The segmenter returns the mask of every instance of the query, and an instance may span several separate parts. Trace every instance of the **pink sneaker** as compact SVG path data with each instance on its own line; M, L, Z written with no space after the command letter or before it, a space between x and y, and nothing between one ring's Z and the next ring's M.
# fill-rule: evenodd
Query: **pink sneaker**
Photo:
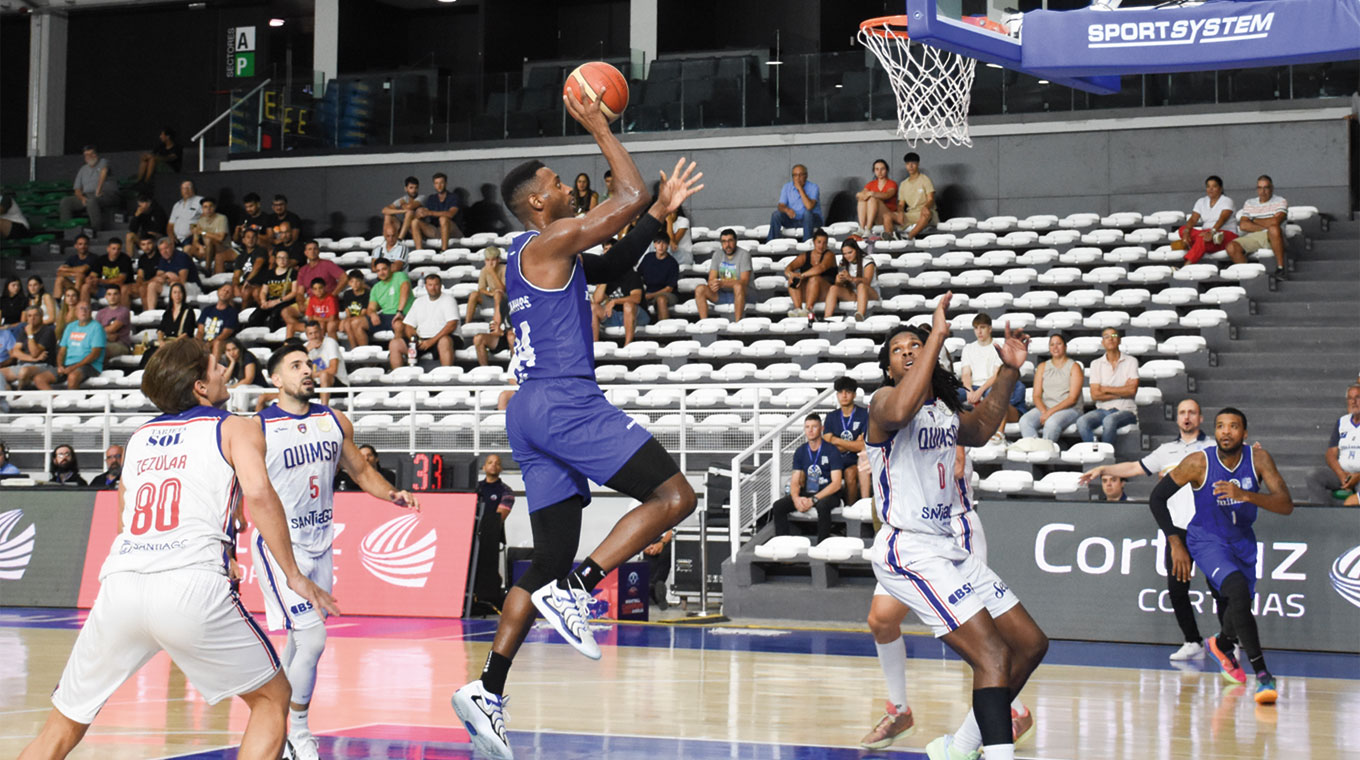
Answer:
M910 735L914 730L914 719L909 707L904 711L898 711L891 702L885 702L885 713L875 726L861 741L861 746L868 749L882 749L892 744L897 738Z
M1208 638L1205 642L1210 652L1214 655L1221 667L1224 680L1236 684L1246 684L1246 675L1231 650L1225 651L1218 645L1218 636Z

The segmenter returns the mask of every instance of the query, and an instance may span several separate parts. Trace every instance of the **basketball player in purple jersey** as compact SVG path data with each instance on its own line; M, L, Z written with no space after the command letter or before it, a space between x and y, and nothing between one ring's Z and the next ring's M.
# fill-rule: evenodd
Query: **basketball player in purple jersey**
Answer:
M1179 580L1189 581L1192 561L1205 572L1207 583L1225 608L1220 634L1205 641L1223 669L1223 677L1232 683L1245 684L1246 676L1233 651L1239 641L1257 677L1255 700L1258 704L1273 704L1278 697L1275 679L1267 670L1252 609L1255 588L1258 548L1253 526L1259 508L1287 516L1295 508L1288 489L1271 456L1261 447L1243 446L1248 431L1244 412L1228 406L1215 415L1215 446L1190 454L1155 486L1148 504L1167 539L1172 558L1172 571ZM1192 486L1196 513L1187 526L1184 544L1175 532L1167 501L1187 483Z
M534 546L530 568L508 593L493 644L480 679L460 688L451 700L477 748L495 758L513 758L505 733L503 689L511 662L532 624L536 607L566 641L593 660L602 656L587 623L590 593L603 576L687 517L697 504L694 492L672 458L648 432L606 400L595 380L589 285L610 282L637 265L669 213L704 186L682 158L669 177L662 171L658 197L648 210L642 177L597 103L588 105L564 96L567 110L595 139L609 163L614 179L612 196L581 217L570 206L571 191L552 170L535 160L514 168L501 183L504 203L529 229L509 245L505 271L506 293L516 340L512 365L520 386L507 407L507 431L514 458L523 472ZM589 478L642 503L624 516L590 556L572 571L578 546L582 511L590 499ZM635 228L601 256L580 253L609 239L646 209Z

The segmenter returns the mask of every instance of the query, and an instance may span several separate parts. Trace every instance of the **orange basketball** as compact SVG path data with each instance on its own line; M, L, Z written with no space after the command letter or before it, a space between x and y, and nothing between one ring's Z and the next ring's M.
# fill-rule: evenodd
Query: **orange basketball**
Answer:
M629 92L627 80L618 69L608 63L596 61L583 64L572 71L564 84L564 94L575 98L584 103L594 103L603 92L603 112L612 120L622 113L628 104Z

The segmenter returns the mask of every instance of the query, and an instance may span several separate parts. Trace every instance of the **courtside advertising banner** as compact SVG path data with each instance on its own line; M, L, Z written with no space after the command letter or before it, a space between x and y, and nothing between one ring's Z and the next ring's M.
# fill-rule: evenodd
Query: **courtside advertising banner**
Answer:
M9 491L0 510L0 604L12 606L69 607L75 604L91 521L91 506L96 494L84 489L43 490Z
M1015 591L1038 623L1052 638L1174 644L1182 642L1166 589L1163 539L1145 502L1050 503L984 503L979 510L989 539L989 564ZM1360 652L1360 514L1350 509L1300 508L1287 517L1260 510L1255 527L1258 541L1257 584L1253 608L1264 648ZM1208 592L1203 573L1195 567L1190 594L1201 635L1208 637L1219 631L1213 599Z
M387 616L462 617L468 575L475 510L475 494L420 493L421 512L409 511L361 493L336 493L332 513L335 531L333 554L334 595L345 614ZM79 598L79 607L90 607L98 594L98 572L116 534L116 493L101 494L96 506ZM260 579L256 577L252 553L257 533L252 525L237 540L237 561L242 575L241 596L249 611L260 613L264 608Z

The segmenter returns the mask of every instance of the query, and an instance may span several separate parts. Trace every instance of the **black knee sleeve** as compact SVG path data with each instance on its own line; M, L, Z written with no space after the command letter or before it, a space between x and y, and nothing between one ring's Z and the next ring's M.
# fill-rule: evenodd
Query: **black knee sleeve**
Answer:
M578 494L567 499L531 513L530 518L534 546L530 567L516 582L515 586L530 592L567 575L572 568L579 541L581 518L584 502Z

